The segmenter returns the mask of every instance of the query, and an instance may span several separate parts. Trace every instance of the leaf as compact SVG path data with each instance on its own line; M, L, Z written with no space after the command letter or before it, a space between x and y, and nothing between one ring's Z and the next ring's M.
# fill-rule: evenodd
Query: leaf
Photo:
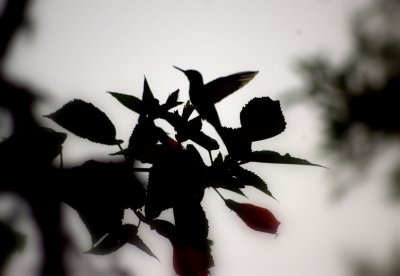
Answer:
M188 139L189 139L196 143L204 148L209 151L219 149L219 146L217 141L207 135L203 132L199 130L197 131L192 131L190 130L187 134ZM181 139L180 138L180 136L178 134L177 140Z
M143 102L135 96L123 94L115 92L107 92L110 94L114 97L122 104L126 107L135 112L140 114L142 113L144 109Z
M190 101L187 101L182 112L182 118L184 121L188 121L190 116L193 112L195 108L191 103Z
M166 110L168 110L177 106L183 103L178 101L179 93L179 89L177 89L177 90L170 94L166 102L163 106Z
M265 150L263 151L255 151L249 154L247 159L246 157L245 162L251 162L272 163L284 164L301 165L305 165L316 166L325 168L326 167L316 164L312 163L304 159L297 158L292 156L288 154L282 155L276 152L272 151Z
M143 241L138 235L131 237L128 242L133 245L137 247L142 250L142 251L155 258L158 260L159 260L156 256L150 249Z
M260 98L253 98L248 104L244 106L240 114L240 119L243 130L251 141L256 141L265 139L270 138L279 134L285 130L286 124L280 105L279 101L274 101L267 97Z
M142 99L143 101L146 105L155 101L157 99L155 99L151 90L149 86L146 78L145 77L144 82L143 94Z
M86 162L80 166L64 170L60 176L58 182L58 187L61 200L75 209L86 226L94 242L98 241L101 237L119 227L121 223L125 209L130 208L135 210L144 206L146 194L142 184L134 175L130 166L125 163L104 163L92 160Z
M204 193L203 173L205 166L199 154L192 145L188 145L186 149L178 149L167 151L152 167L149 174L149 180L147 190L147 196L145 209L146 217L150 219L156 218L164 210L173 207L179 202L187 198L195 199L202 198Z
M274 198L263 179L258 176L258 175L239 166L237 166L232 170L232 174L237 178L237 181L246 186L252 186L270 196Z
M251 141L248 135L242 128L238 128L234 129L226 127L221 127L218 132L220 135L231 157L241 160L243 156L247 156L251 151Z
M227 166L224 162L220 162L218 156L216 160L212 165L212 166L207 168L206 172L206 176L208 187L218 188L222 188L239 194L243 196L246 196L240 189L245 187L233 174L231 168ZM221 158L222 160L222 155Z
M110 145L120 144L122 140L116 140L116 131L114 126L108 117L100 110L92 104L76 99L69 102L52 114L45 116L51 119L61 126L78 136L89 140L93 142Z
M116 229L112 232L106 234L96 243L93 246L90 250L85 253L88 253L98 255L106 255L115 252L136 237L138 230L137 226L130 224L123 224L125 225L120 225L120 227Z
M151 227L151 229L155 229L157 233L172 241L175 239L175 226L171 223L168 221L163 220L159 219L154 219L156 220L152 220L150 225Z

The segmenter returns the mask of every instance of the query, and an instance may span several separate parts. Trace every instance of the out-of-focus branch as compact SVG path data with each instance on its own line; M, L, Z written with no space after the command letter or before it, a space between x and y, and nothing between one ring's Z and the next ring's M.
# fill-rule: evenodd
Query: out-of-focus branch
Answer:
M8 48L14 34L20 26L24 23L24 19L25 11L27 6L30 1L28 0L10 0L6 2L2 14L0 18L0 63L2 63L3 59L6 55Z

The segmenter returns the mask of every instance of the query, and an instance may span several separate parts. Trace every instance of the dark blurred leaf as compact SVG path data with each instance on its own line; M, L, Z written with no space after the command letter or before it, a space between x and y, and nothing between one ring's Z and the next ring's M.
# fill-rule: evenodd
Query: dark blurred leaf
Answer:
M25 246L26 240L25 242L26 237L20 233L15 231L9 227L10 226L6 224L1 221L0 222L0 271L2 271L2 267L11 256L12 253L18 252L22 251L22 250Z
M243 130L248 138L252 141L262 140L265 139L270 138L279 134L285 130L286 123L280 107L279 101L274 101L267 97L260 98L255 98L251 100L248 104L244 106L240 114L240 119Z
M266 151L255 151L248 155L248 158L245 159L245 162L251 162L272 163L286 164L301 165L306 165L323 167L323 166L312 163L304 159L297 158L292 156L288 154L282 155L278 153L273 151L269 151L265 150Z
M39 138L43 141L43 145L46 145L47 150L48 151L42 149L42 154L46 154L46 152L48 152L50 156L52 156L53 157L49 159L53 159L60 154L62 149L62 145L65 141L67 137L67 133L57 132L52 129L48 128L41 128L43 136Z
M34 167L46 165L47 166L59 155L62 149L62 145L67 137L66 133L57 132L49 128L37 127L30 130L22 135L13 135L0 142L0 165L5 172L7 170L5 166L9 167L16 166L20 166L21 162L21 156L24 156L24 162L33 168Z
M145 77L144 82L143 94L142 99L144 104L149 105L147 104L152 103L157 99L155 99L151 90L149 86L146 78Z
M76 99L71 101L55 112L46 116L56 122L56 123L70 131L76 135L94 142L110 145L120 144L122 140L116 140L116 131L114 126L108 117L100 110L90 103L85 102L81 100Z
M150 249L143 241L138 235L131 237L128 242L133 245L137 247L150 256L151 256L159 260Z
M112 96L116 98L120 103L131 110L140 114L142 113L144 109L143 102L135 96L123 94L115 92L109 92Z
M91 160L85 163L81 166L65 170L60 178L60 190L61 200L75 209L88 229L94 243L106 234L112 232L120 226L125 209L130 208L135 210L143 206L145 201L145 191L142 185L133 174L129 165L122 163L104 163Z
M121 225L113 231L104 235L90 250L85 253L100 255L106 255L112 253L116 251L129 242L129 243L137 237L139 239L137 235L138 230L137 226L130 224L124 224L126 225Z

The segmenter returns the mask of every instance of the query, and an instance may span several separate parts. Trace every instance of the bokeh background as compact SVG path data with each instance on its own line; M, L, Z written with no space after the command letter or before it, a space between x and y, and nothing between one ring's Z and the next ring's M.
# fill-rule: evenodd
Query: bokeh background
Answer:
M2 71L6 76L39 92L42 98L35 107L38 118L45 126L62 129L42 116L53 112L68 101L78 98L91 102L105 112L115 124L119 138L127 141L138 117L115 101L106 91L115 91L141 97L144 75L156 97L164 101L173 90L181 89L180 100L188 101L188 82L184 75L171 66L200 70L206 82L238 71L259 70L258 74L252 82L216 105L223 124L234 127L239 125L239 111L253 97L267 96L280 101L287 124L286 132L271 139L254 144L253 148L274 150L303 158L329 168L282 165L247 165L267 182L277 201L251 189L246 191L250 201L273 211L281 222L279 237L251 231L223 203L213 191L207 191L203 204L210 222L210 238L214 240L212 251L216 263L210 275L251 276L292 276L297 275L320 276L363 276L400 276L400 215L399 154L400 150L399 77L400 13L399 4L394 0L308 0L226 1L204 0L185 1L87 0L36 0L29 7L28 27L18 33ZM161 262L128 245L110 256L70 255L69 260L75 275L174 275L172 264L172 246L164 239L143 225L140 233ZM27 235L26 249L15 255L5 271L8 276L33 275L41 262L37 231L29 209L21 200L10 194L0 194L0 219L7 220L19 213L17 220L13 220L13 228ZM69 134L63 153L65 166L72 166L91 158L105 158L117 148L97 145ZM64 205L65 227L82 252L91 248L91 242L88 233L74 210ZM0 111L0 135L6 138L10 133L10 122L6 112ZM225 196L244 201L248 200L225 191ZM206 126L208 133L215 135L214 129ZM128 211L125 220L135 220ZM167 210L162 216L171 217Z

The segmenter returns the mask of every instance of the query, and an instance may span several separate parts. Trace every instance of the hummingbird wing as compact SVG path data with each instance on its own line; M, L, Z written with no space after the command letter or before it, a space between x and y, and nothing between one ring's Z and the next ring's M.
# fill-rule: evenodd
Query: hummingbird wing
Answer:
M231 94L245 85L253 79L258 72L259 71L247 71L245 72L241 72L237 73L227 76L218 78L206 84L204 90L207 94L207 101L214 103L218 102L227 96Z

